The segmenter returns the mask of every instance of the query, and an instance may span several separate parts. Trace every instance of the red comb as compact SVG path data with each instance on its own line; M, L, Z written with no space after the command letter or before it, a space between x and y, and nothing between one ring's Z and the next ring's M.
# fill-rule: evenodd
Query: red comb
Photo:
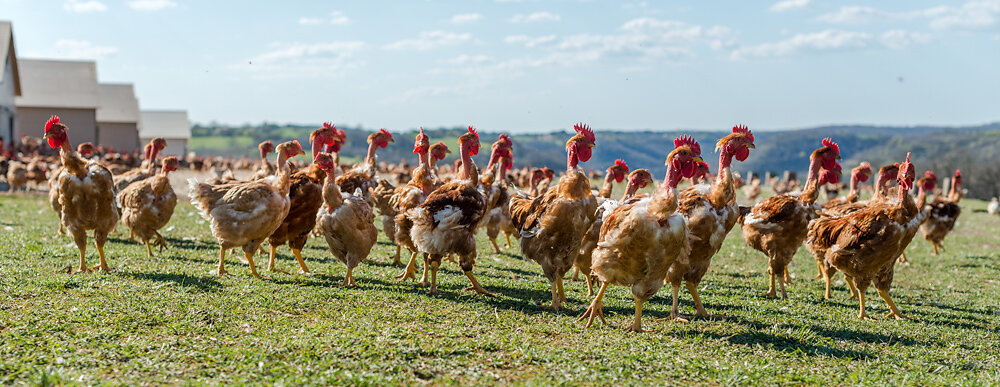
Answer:
M674 140L675 148L687 145L691 148L693 152L699 155L701 154L700 144L689 135L683 135Z
M860 167L864 169L871 169L871 166L869 162L865 161L860 163Z
M929 170L924 172L926 177L936 179L936 175L931 171Z
M392 137L391 133L386 130L387 129L381 128L380 131L383 134L387 136L390 140Z
M512 141L509 136L505 133L501 133L499 136L499 140L503 141L504 142L509 145L512 145Z
M477 131L472 125L468 126L468 132L471 133L475 135L477 142L479 139L479 135Z
M582 123L574 124L574 129L577 133L585 136L589 140L596 143L596 137L594 133L588 125Z
M746 135L751 142L754 142L754 137L752 133L748 128L747 126L743 125L737 125L732 128L733 133L742 133Z
M629 171L629 168L624 160L620 159L616 159L615 164L615 166L622 168L627 172Z
M333 123L329 122L324 122L323 127L326 129L336 129Z
M48 132L52 129L53 125L60 122L60 118L58 117L59 116L53 115L46 121L44 129L46 133Z
M293 140L292 142L301 149L302 149L301 145L297 140Z
M839 155L840 153L839 146L832 139L828 137L829 138L824 138L822 141L822 145L831 149L837 154Z
M961 174L960 170L956 170L955 172L955 176L960 177L962 176L962 172Z

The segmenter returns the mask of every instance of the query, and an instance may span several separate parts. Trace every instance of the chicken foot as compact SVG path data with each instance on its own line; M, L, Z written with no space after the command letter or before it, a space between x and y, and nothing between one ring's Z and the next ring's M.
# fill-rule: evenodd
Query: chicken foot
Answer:
M596 296L586 311L579 317L577 321L581 321L586 318L587 322L584 328L589 328L592 324L595 318L596 317L600 317L602 324L607 324L603 312L603 306L601 302L607 287L610 283L603 282Z

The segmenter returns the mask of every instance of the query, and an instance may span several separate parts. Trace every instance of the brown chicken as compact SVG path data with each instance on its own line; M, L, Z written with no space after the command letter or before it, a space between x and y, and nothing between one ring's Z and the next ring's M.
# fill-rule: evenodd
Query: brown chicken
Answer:
M20 161L10 161L6 177L7 181L10 186L10 192L13 193L19 191L27 192L28 172L27 165Z
M179 160L174 156L169 156L163 159L162 167L159 173L146 179L131 184L119 193L117 199L122 212L122 222L132 233L140 238L146 246L148 257L154 257L149 240L155 237L161 251L166 244L165 240L158 230L166 225L172 216L177 202L177 198L168 178L168 173L177 170Z
M629 172L629 168L625 161L621 159L616 159L615 164L607 168L606 170L604 182L602 186L595 196L599 198L610 198L613 191L613 185L616 183L621 183Z
M353 194L342 194L340 188L335 184L336 179L337 167L332 156L324 153L317 156L314 163L325 172L327 177L323 187L323 196L324 202L316 215L316 221L317 227L326 240L332 254L347 266L347 272L343 281L343 286L354 286L353 270L360 262L368 256L377 239L377 231L374 225L374 215L369 205L357 191Z
M944 239L953 228L957 220L961 213L961 209L958 203L961 199L962 195L961 191L962 179L961 171L956 170L948 196L944 198L939 196L930 204L931 208L930 214L927 220L919 227L924 239L932 243L934 256L938 255L939 249L943 249L942 243Z
M369 144L368 151L365 160L354 167L343 175L338 177L336 183L344 193L354 193L356 189L361 189L367 200L369 200L369 189L377 185L377 167L376 150L380 148L384 148L394 141L391 134L383 128L378 131L369 135L367 140Z
M297 155L305 154L298 141L282 143L277 148L277 160L278 174L264 179L215 185L200 183L193 179L189 180L189 196L192 203L200 212L203 218L210 222L212 232L219 242L220 247L219 264L216 273L221 276L229 273L225 269L225 256L228 249L241 247L244 252L252 274L256 277L261 278L256 269L253 257L262 242L278 228L289 211L290 169L286 160Z
M431 142L421 129L415 139L413 153L418 154L418 166L411 171L411 178L407 184L396 189L390 199L390 204L397 215L397 219L393 223L394 227L399 222L408 222L404 219L409 210L415 208L425 201L429 194L435 190L437 183L436 175L429 165L428 155ZM408 249L412 254L402 274L395 277L402 281L415 278L416 266L416 258L418 254L418 249L411 237L409 228L393 228L393 240L397 245L397 253L394 259L394 263L400 263L400 255L402 247ZM425 275L420 284L425 283L428 267L424 268Z
M822 208L827 209L845 204L858 202L859 198L859 184L867 181L872 174L872 166L867 162L861 162L859 166L851 170L850 190L847 196L835 198L823 203Z
M397 227L408 231L419 252L427 254L425 265L430 268L430 294L437 293L436 275L443 256L458 255L460 268L473 284L468 288L482 294L492 294L483 288L472 273L477 255L475 235L475 230L485 214L485 199L478 189L478 170L471 157L478 153L480 147L478 134L470 125L467 132L458 139L462 165L462 174L459 178L435 189L421 205L406 212L404 217L397 219Z
M636 191L643 188L654 182L652 176L648 169L637 169L629 174L625 192L620 200L616 201L608 199L604 200L598 207L595 220L588 229L581 243L579 254L574 262L574 266L575 272L583 274L583 278L587 285L588 291L588 297L593 295L593 287L595 279L592 272L592 255L594 250L597 246L600 236L600 231L603 224L603 218L605 214L610 214L611 211L635 196Z
M260 143L258 147L260 155L260 168L253 174L252 179L260 179L269 176L273 176L276 172L275 166L269 162L267 158L269 154L275 151L275 148L272 141L268 140Z
M507 188L506 178L507 172L513 165L513 158L512 149L513 143L507 134L500 134L498 140L491 145L491 157L485 173L481 175L480 182L481 191L486 201L486 217L481 224L487 227L487 233L496 254L501 253L496 241L500 229L500 222L510 218L507 208L510 198ZM497 222L494 226L490 227L490 222Z
M668 271L667 278L677 295L682 280L691 295L696 308L695 316L706 317L707 313L701 301L698 291L698 286L709 268L711 260L721 247L728 234L736 224L740 214L736 199L736 189L731 168L731 164L734 158L739 161L745 161L749 155L749 149L755 149L753 133L745 126L734 126L731 134L717 141L716 149L720 152L718 175L713 185L696 185L681 191L677 212L682 214L691 235L691 249L687 262L676 261ZM705 163L700 161L695 177L707 170ZM672 312L672 317L678 318L678 312L675 308Z
M276 255L277 248L287 242L299 266L299 273L310 273L301 252L308 240L309 235L316 225L316 215L323 202L323 182L326 176L325 172L314 161L309 169L302 171L295 171L290 175L289 202L289 209L280 226L274 230L268 238L269 248L269 262L268 267L271 272L284 272L275 267ZM324 147L340 139L336 134L339 130L329 123L324 123L323 127L312 132L309 139L313 157L320 155Z
M161 137L156 137L151 140L150 145L150 151L145 161L146 167L140 167L119 175L114 176L115 188L117 193L121 191L132 183L146 179L154 174L156 161L160 152L166 147L167 143L165 139Z
M578 124L573 126L577 134L566 143L567 159L567 169L557 185L545 191L542 195L531 198L518 193L511 197L509 207L512 220L521 235L520 247L524 256L539 263L546 277L551 282L552 310L559 310L565 298L562 278L573 265L576 260L584 234L596 218L597 201L591 191L589 179L577 163L585 162L591 158L596 139L594 132L585 124Z
M825 171L835 168L840 157L839 147L828 138L822 141L823 146L817 149L811 154L809 172L804 192L800 193L791 192L768 198L753 206L748 214L740 218L744 241L751 247L766 254L768 258L770 281L769 290L764 296L771 298L776 298L776 279L780 284L782 298L787 299L785 284L790 281L787 271L788 265L806 237L808 223L817 216L818 205L814 205L818 195L818 187L833 178L840 178L836 175L827 173L820 177L821 168ZM784 275L784 280L778 279Z
M616 208L605 216L598 245L593 254L593 271L602 284L593 301L579 320L587 318L587 328L597 316L604 322L602 299L609 284L630 287L635 298L635 312L633 320L627 329L638 332L643 332L641 321L643 303L658 292L664 284L668 268L676 262L686 262L690 249L688 231L682 215L676 212L679 194L676 187L682 178L694 176L697 161L701 161L699 144L690 137L685 136L674 140L675 148L666 158L667 171L665 180L653 195L640 199L634 199ZM676 309L677 293L675 288L674 295L674 308Z
M869 319L865 309L865 290L873 281L878 293L891 309L886 317L905 318L888 295L893 278L893 267L896 259L905 247L904 242L907 228L916 226L919 210L908 192L912 187L914 179L914 167L909 161L909 153L905 162L900 165L898 177L899 188L897 198L873 203L860 211L840 217L826 217L818 219L810 232L810 237L816 245L825 250L825 262L846 274L858 291L860 310L858 319Z
M60 215L61 224L72 235L80 253L80 265L76 272L86 272L92 270L86 263L87 230L94 230L94 240L98 251L100 264L93 269L109 272L104 249L108 234L115 228L119 219L119 212L115 205L115 195L114 184L111 173L97 162L84 160L74 151L69 142L67 133L68 129L57 116L52 116L45 124L45 138L51 147L60 149L60 157L63 167L55 180L59 191Z

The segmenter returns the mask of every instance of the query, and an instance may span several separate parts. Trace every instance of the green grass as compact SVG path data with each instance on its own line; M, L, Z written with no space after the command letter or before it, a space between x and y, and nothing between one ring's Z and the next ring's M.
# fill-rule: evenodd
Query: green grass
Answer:
M144 248L117 235L107 247L113 274L68 275L67 270L78 262L70 238L56 234L56 217L41 196L0 199L0 384L93 383L154 384L207 383L416 384L427 381L439 384L752 384L903 384L956 385L1000 384L1000 315L1000 263L997 258L999 219L971 211L986 204L967 199L957 230L946 240L947 252L931 258L929 244L919 239L907 250L913 265L897 268L893 294L903 313L917 320L857 321L857 302L845 299L845 286L837 285L833 301L822 300L822 281L813 280L815 261L802 249L790 269L795 276L788 302L766 299L765 257L743 245L738 229L731 233L701 287L708 312L726 315L725 319L695 320L689 323L652 321L669 315L668 287L646 304L644 324L656 332L635 335L621 329L631 318L632 294L622 287L612 287L605 298L608 325L585 328L576 319L589 302L583 282L567 282L568 311L548 312L549 288L536 263L524 261L514 249L496 256L482 236L475 274L496 297L475 296L461 290L469 284L454 265L446 263L439 276L441 295L431 296L413 283L399 284L391 277L402 269L386 263L392 246L379 242L370 260L355 271L358 288L338 287L345 270L316 238L305 249L307 262L320 276L270 274L271 280L256 280L237 258L228 262L232 277L211 276L218 252L205 224L188 203L180 203L165 235L173 247L154 259L146 259ZM870 290L870 315L881 317L888 309ZM281 248L280 267L292 271L296 265L287 248ZM683 292L681 313L693 314L690 296ZM87 256L96 264L96 250L91 246Z
M210 154L240 150L244 150L249 154L258 154L257 150L257 145L250 136L193 136L190 141L191 150L198 153L206 153Z

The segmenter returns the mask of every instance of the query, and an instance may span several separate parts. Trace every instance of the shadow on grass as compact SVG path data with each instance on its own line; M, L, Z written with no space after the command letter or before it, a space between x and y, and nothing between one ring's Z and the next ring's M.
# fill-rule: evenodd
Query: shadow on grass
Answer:
M828 328L816 325L811 325L810 329L819 335L833 339L845 341L853 341L877 344L886 344L890 345L899 344L907 346L919 346L930 345L927 343L921 342L908 337L891 336L882 334L865 331L861 331L844 328Z
M201 277L178 273L160 273L138 272L127 272L123 271L118 273L120 275L137 279L158 282L171 282L177 285L196 288L203 292L216 292L222 288L222 284L215 279L211 278Z
M870 353L858 351L838 349L820 345L816 345L796 339L763 332L749 332L746 333L723 337L730 344L742 345L763 346L775 350L791 353L799 353L811 356L826 356L838 358L845 358L855 360L868 360L876 357Z

